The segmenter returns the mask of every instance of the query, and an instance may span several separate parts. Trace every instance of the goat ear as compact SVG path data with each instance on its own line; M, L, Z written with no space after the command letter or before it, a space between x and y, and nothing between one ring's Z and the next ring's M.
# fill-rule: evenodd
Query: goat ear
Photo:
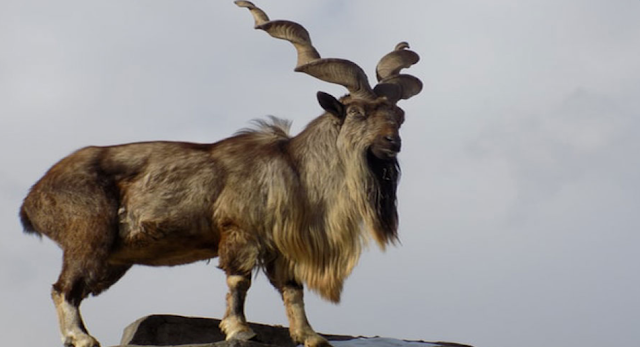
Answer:
M331 95L323 92L317 92L317 99L321 107L327 112L331 114L340 119L343 119L345 115L345 106L339 101Z

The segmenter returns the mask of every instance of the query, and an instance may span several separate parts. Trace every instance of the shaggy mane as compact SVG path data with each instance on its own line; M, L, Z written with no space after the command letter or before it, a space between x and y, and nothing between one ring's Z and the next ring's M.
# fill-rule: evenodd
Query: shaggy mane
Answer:
M288 120L283 119L273 116L268 116L268 120L262 119L255 119L251 121L253 126L241 129L234 135L254 135L261 134L279 137L284 138L290 138L290 129L292 122Z

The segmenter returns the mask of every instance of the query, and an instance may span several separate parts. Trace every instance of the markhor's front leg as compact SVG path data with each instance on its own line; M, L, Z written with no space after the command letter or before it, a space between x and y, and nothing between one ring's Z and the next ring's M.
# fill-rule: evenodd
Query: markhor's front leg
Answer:
M256 335L247 323L244 312L245 301L247 292L251 285L251 274L259 253L255 238L249 233L229 223L222 232L222 240L219 245L219 267L224 270L227 276L227 282L228 288L226 313L220 324L220 328L226 335L226 340L241 340L246 341L252 339Z
M226 336L226 340L240 340L247 341L256 336L256 335L247 323L244 313L244 304L247 291L251 284L251 276L227 275L227 282L229 289L227 296L227 307L225 315L220 324L220 328Z
M295 283L289 283L280 288L290 326L289 328L291 337L295 343L304 344L305 347L331 347L327 340L315 332L310 325L306 316L303 297L303 285Z

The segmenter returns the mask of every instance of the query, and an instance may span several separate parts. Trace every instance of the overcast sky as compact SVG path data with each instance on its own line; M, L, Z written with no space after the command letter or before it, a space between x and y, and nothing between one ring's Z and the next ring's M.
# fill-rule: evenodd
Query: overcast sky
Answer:
M640 3L636 0L486 0L312 1L254 0L273 18L293 19L306 27L322 56L352 59L366 70L373 83L375 63L399 42L406 40L423 59L409 70L426 84L422 94L401 103L406 112L401 159L403 175L399 191L402 245L383 253L375 248L366 253L346 285L341 305L335 306L307 293L307 307L312 325L320 332L459 342L481 347L594 346L631 346L640 341L640 133ZM106 0L96 1L0 0L0 333L6 346L51 346L59 342L57 321L49 292L59 273L61 252L52 242L22 235L16 212L29 187L55 162L79 147L149 140L217 141L248 125L252 119L273 115L293 120L293 133L322 112L314 98L318 89L340 96L345 89L293 72L296 56L290 44L254 30L251 15L228 0ZM136 267L106 293L83 302L83 315L91 332L106 346L118 344L123 327L146 314L161 313L219 318L224 312L225 282L216 260L172 268ZM275 291L260 274L248 295L247 319L270 324L286 324L284 309Z

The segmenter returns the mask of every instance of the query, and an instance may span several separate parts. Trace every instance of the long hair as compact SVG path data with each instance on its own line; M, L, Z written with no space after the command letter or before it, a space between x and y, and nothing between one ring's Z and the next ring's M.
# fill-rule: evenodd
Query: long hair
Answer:
M282 147L293 160L295 172L287 183L280 179L270 180L267 189L265 210L271 215L265 217L272 232L265 230L267 238L285 259L279 259L276 266L284 267L281 271L292 274L326 299L338 303L344 282L358 262L362 248L372 237L381 248L397 239L398 220L396 205L396 189L399 177L399 168L396 160L380 160L367 151L357 148L346 150L336 144L340 129L329 114L315 120L297 137L288 139L272 137L275 146ZM255 137L285 132L281 121L272 118L272 124L262 123L260 129L254 132ZM243 131L248 135L251 131Z

